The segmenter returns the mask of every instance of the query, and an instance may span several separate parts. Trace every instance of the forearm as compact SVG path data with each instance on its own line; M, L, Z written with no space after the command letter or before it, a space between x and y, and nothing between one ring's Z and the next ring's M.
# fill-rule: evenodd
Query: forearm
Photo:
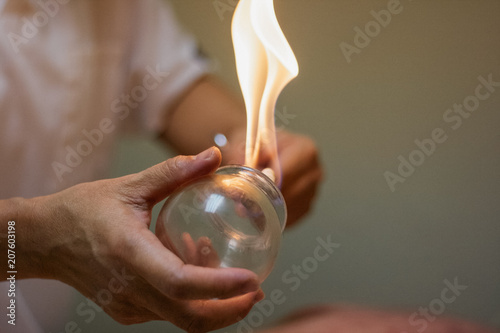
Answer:
M244 141L246 121L245 109L242 101L238 100L232 92L212 77L207 76L194 84L169 113L168 122L163 137L174 149L183 154L194 154L214 145L214 136L219 133L225 135L231 144L241 145ZM224 159L224 148L222 150ZM237 143L234 141L242 141Z

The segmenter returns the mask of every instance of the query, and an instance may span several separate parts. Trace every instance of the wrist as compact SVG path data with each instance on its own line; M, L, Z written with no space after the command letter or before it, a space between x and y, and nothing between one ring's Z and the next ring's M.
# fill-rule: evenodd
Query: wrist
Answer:
M48 253L45 249L47 241L43 239L43 232L39 222L44 221L43 210L39 208L38 202L41 198L33 198L29 199L23 198L14 198L8 200L9 212L8 221L15 221L15 242L16 264L17 276L22 279L29 278L50 278L50 274L44 269L44 262L43 258L48 257Z

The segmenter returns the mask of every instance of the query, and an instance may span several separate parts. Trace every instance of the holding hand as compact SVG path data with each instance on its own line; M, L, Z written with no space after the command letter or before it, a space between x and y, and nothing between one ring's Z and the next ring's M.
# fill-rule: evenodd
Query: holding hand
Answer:
M263 297L256 275L248 270L227 268L219 269L187 265L165 247L149 229L152 208L182 184L188 181L215 171L221 160L220 152L212 148L196 156L179 156L159 164L139 173L115 179L80 184L53 195L28 200L35 225L23 231L27 239L23 240L23 256L32 260L22 269L33 277L58 279L74 287L101 306L108 314L121 323L130 324L156 320L167 320L190 332L203 332L227 326L245 317L253 305Z
M320 183L323 178L323 171L320 162L317 148L313 140L306 136L284 131L277 131L278 162L265 149L261 151L259 163L257 169L262 170L266 168L270 168L274 170L276 175L281 174L281 191L286 201L288 213L287 223L287 227L295 224L308 213L312 205ZM229 164L244 164L245 144L245 130L236 131L230 139L228 145L224 147L223 152L224 163Z
M288 215L287 226L293 225L308 213L312 205L320 183L323 178L323 171L319 160L318 151L314 142L308 137L280 130L277 134L278 153L282 176L282 186L281 190L286 202L288 210Z

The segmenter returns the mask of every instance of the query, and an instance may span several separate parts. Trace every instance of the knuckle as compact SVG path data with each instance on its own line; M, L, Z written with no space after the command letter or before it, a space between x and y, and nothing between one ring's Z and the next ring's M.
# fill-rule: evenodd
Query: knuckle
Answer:
M182 268L173 272L168 281L165 287L166 293L170 298L175 299L186 299L189 294L189 287L185 277L182 272Z
M178 161L179 157L174 157L176 158L170 159L161 164L161 166L158 170L160 174L159 173L159 177L165 178L169 180L170 181L175 181L176 177L176 172L177 166L179 162Z
M166 178L171 183L173 188L176 188L180 186L185 175L186 169L188 165L188 157L180 155L169 159L162 164L161 173L162 171L162 177Z
M187 156L179 155L176 156L165 161L164 165L167 173L171 174L173 170L174 171L181 171L186 167L188 158Z
M116 262L124 264L130 261L130 255L136 253L138 246L141 241L140 235L136 232L131 232L127 233L121 233L118 235L114 235L110 237L108 251L108 256Z

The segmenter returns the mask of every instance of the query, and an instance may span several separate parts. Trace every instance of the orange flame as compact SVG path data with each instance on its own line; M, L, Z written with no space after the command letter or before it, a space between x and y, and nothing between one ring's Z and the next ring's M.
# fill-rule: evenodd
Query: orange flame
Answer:
M288 83L298 75L299 70L297 60L280 27L275 14L273 0L240 0L233 17L232 26L232 36L236 60L237 74L245 103L247 115L247 129L245 159L245 165L256 168L259 161L259 155L264 151L271 156L274 165L279 166L274 119L274 112L277 100L281 92ZM274 174L278 184L281 178L281 174ZM278 167L274 171L280 172Z

